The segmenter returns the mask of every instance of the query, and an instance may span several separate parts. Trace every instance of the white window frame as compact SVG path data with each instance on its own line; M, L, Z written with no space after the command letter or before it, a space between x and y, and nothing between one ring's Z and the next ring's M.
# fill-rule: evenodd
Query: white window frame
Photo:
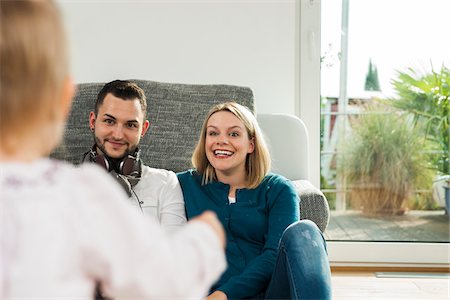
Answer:
M296 54L295 61L296 65L295 84L295 114L304 121L309 130L310 180L315 186L320 187L320 55L321 48L320 44L321 0L296 0ZM392 242L358 242L344 241L340 242L328 241L328 248L329 259L332 266L371 266L378 267L382 266L397 267L425 267L450 268L450 243L414 243Z

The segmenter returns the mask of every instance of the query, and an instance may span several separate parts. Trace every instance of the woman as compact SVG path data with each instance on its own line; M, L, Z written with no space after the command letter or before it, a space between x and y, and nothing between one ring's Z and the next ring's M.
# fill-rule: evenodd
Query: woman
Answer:
M195 169L177 174L182 187L188 218L192 218L206 210L215 211L226 231L227 241L226 251L228 266L227 270L212 288L208 299L241 299L245 298L286 299L330 299L330 271L326 253L325 242L318 227L310 221L299 221L299 200L293 185L284 177L269 173L270 165L270 157L260 129L254 116L246 107L233 102L229 102L214 106L207 115L202 128L199 140L192 157L192 162Z
M160 299L201 298L205 296L210 286L225 268L224 241L221 225L212 213L203 214L199 219L186 225L171 237L165 236L157 224L144 218L127 204L125 193L109 175L94 165L85 165L79 168L47 158L61 139L65 121L72 102L73 86L69 77L65 40L58 10L51 1L0 1L0 114L0 299L93 299L96 285L101 285L105 293L115 299Z

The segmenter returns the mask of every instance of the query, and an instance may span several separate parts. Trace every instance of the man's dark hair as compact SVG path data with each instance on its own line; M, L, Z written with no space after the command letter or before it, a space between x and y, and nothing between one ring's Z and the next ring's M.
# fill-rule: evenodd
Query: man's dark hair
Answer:
M114 80L104 85L98 94L96 102L94 111L97 116L99 108L102 105L106 95L110 93L116 97L120 98L124 100L133 100L137 98L139 100L145 121L147 113L147 106L146 97L144 91L136 84L130 81L122 80Z

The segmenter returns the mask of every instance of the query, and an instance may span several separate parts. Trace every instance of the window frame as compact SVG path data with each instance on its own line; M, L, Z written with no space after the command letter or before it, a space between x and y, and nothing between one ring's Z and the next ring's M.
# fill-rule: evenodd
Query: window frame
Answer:
M320 42L321 26L321 0L296 0L296 11L295 64L296 68L295 79L295 114L305 122L309 132L310 180L315 187L320 187L320 63L321 47ZM382 266L403 267L423 267L450 268L450 243L424 243L394 242L364 242L342 241L328 241L328 252L331 266L373 266L378 267Z

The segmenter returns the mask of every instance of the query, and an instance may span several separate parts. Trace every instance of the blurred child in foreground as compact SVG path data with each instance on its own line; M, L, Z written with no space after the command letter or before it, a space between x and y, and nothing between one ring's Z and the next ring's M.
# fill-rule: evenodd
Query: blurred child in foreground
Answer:
M100 283L106 294L118 299L147 299L202 298L225 267L223 230L214 213L208 212L190 222L176 234L170 237L165 236L157 224L146 219L127 204L125 192L103 171L95 165L84 165L79 168L46 158L60 141L71 105L74 88L69 75L68 60L62 24L58 10L51 1L2 1L0 9L1 30L0 41L0 276L0 299L7 299L86 299L93 298L96 285Z

